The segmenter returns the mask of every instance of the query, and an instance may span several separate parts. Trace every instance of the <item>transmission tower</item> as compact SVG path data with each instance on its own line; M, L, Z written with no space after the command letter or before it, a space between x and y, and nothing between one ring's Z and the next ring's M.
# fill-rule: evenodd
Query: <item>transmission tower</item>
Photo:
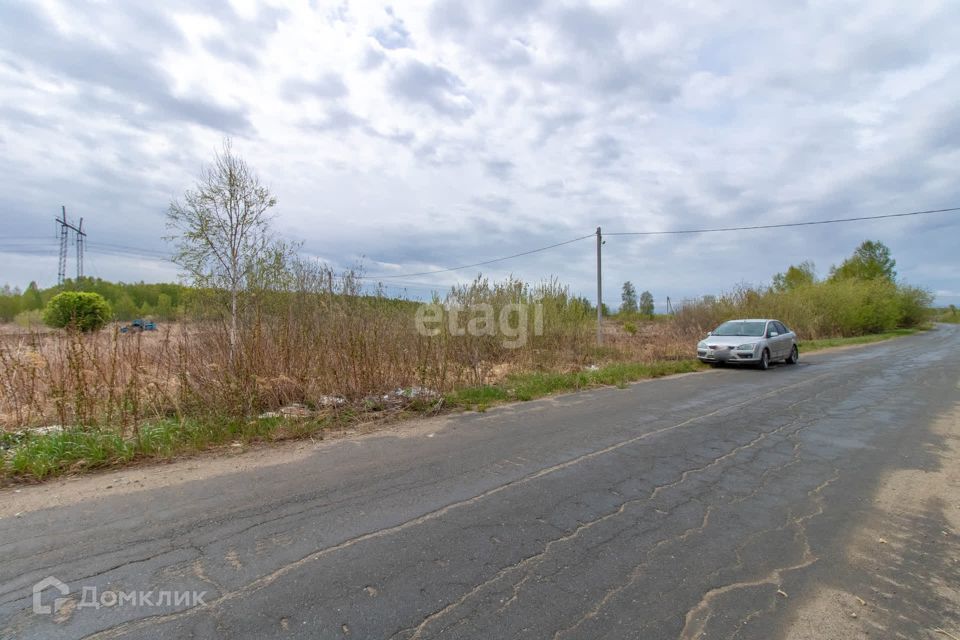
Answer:
M68 222L65 210L65 206L62 207L62 217L55 220L60 226L60 243L58 277L58 285L62 285L66 277L69 237L70 230L75 233L76 245L76 277L78 281L83 275L83 256L86 233L82 230L83 224L83 219L81 218L78 226L74 226Z

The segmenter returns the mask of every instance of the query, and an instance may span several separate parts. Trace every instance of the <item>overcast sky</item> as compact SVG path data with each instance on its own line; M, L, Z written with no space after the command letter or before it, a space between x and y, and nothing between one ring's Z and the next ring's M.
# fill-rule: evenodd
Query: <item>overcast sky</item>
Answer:
M303 252L339 267L362 263L369 274L405 274L477 262L603 231L642 231L777 223L960 206L960 3L953 0L730 2L557 2L518 0L412 2L216 2L209 0L86 3L0 0L0 282L54 284L57 266L54 219L62 206L89 231L86 273L124 282L176 280L177 268L163 261L166 206L187 189L227 135L277 197L275 229L281 237L303 242ZM941 304L960 303L960 214L944 213L868 223L706 235L609 238L604 248L605 299L618 305L621 283L628 279L663 300L721 292L741 282L764 283L791 264L813 259L822 276L867 237L890 245L902 279L931 288ZM554 275L577 292L595 298L595 243L587 240L482 268L486 275L539 281ZM414 295L477 275L477 269L389 281Z

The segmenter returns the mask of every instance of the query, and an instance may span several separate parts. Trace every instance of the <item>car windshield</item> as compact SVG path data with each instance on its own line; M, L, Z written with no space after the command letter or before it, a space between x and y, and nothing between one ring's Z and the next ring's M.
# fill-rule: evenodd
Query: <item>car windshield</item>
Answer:
M764 335L766 322L760 321L729 321L719 326L713 333L713 335L720 336L732 336L759 337Z

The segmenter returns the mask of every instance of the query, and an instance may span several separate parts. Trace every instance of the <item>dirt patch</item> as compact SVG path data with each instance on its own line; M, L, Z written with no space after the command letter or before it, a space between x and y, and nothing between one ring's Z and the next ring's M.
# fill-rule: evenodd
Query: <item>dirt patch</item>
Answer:
M362 425L337 437L323 441L305 440L237 447L228 447L218 453L204 452L197 456L163 463L148 464L81 476L62 478L35 485L16 485L0 489L0 519L14 517L18 514L100 498L183 484L247 470L296 462L326 447L334 446L345 440L360 440L367 437L400 437L404 438L433 437L447 425L448 417L439 417L381 425Z
M324 443L293 442L270 446L247 447L243 452L209 455L161 464L122 469L80 477L67 477L36 485L19 485L0 490L0 518L13 517L19 513L39 510L106 496L126 494L144 490L176 485L244 470L285 463L304 458Z
M960 408L959 404L933 424L933 433L939 441L938 448L929 452L940 458L939 470L931 471L913 469L893 471L882 482L873 499L874 513L854 533L846 550L847 561L855 578L846 588L823 587L800 607L786 636L788 640L884 638L903 637L960 638L957 613L960 609L960 485ZM921 630L922 635L903 635L902 628Z

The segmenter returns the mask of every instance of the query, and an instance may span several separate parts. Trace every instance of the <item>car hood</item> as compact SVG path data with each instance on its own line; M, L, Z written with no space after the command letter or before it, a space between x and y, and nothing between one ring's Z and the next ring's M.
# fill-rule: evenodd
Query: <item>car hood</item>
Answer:
M756 343L762 340L762 337L738 336L711 336L704 339L702 342L709 346L727 347L730 346L735 347L744 344Z

